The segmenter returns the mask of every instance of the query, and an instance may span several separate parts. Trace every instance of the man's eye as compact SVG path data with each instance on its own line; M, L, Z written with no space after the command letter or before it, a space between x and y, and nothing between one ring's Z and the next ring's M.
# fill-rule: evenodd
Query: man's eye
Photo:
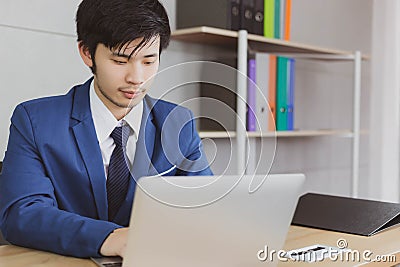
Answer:
M127 63L125 61L113 60L115 63L121 65Z
M155 63L155 61L147 61L143 64L147 65L151 65Z

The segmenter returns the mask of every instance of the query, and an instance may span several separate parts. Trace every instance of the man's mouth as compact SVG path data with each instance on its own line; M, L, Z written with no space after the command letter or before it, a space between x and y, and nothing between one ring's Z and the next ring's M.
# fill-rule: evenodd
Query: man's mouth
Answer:
M138 91L121 91L124 95L126 98L131 99L135 98L137 96L142 93L141 90L136 90Z

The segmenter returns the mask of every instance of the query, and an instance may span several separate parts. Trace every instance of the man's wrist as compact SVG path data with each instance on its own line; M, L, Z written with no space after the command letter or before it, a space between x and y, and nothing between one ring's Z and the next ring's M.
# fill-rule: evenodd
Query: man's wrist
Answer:
M128 228L116 228L106 237L103 243L100 248L100 255L105 256L123 256L124 251L126 246L127 238Z

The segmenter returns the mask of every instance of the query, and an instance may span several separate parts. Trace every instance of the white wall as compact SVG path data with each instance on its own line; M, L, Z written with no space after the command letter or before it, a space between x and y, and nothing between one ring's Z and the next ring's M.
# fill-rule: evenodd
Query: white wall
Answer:
M390 0L380 1L374 0L373 25L372 60L372 69L371 73L372 79L371 97L370 130L371 135L370 144L371 149L370 158L370 195L374 198L389 201L400 202L400 170L399 166L400 154L400 42L400 2L397 0Z
M371 50L372 22L372 0L302 0L292 2L292 40L325 47L350 51L360 50L364 54L370 54ZM298 127L311 128L352 128L353 78L353 63L322 63L298 61L296 79L295 106L295 121ZM308 177L307 190L346 195L351 195L351 139L330 138L308 138L278 142L277 164L275 164L275 171L283 171L287 168L294 171L304 171ZM369 125L370 73L370 62L363 62L362 70L361 109L361 129L368 129ZM359 191L361 197L368 197L368 170L369 163L368 135L361 135L360 184Z
M90 75L89 70L82 64L77 50L74 23L75 10L79 2L78 0L66 0L62 1L42 0L29 1L21 0L1 0L0 17L0 41L2 49L0 49L0 60L2 64L0 68L0 79L1 83L0 92L1 96L0 101L0 159L3 158L6 147L11 114L16 105L22 101L38 97L66 93L72 85L85 81Z

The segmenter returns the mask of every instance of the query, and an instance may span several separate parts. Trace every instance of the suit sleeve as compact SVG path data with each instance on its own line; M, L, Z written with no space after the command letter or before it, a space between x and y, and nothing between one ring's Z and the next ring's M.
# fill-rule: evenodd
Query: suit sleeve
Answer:
M94 257L99 256L99 250L104 240L112 231L122 226L109 222L93 219L59 209L51 180L46 174L35 140L35 132L28 114L23 106L19 105L14 112L11 121L9 140L0 178L0 221L1 229L6 239L13 244L78 257Z
M179 162L181 163L177 166L178 170L176 175L183 175L187 176L198 175L213 175L210 165L208 161L204 152L201 140L196 129L195 122L193 117L193 113L189 110L187 110L188 114L188 120L183 128L182 133L179 138L180 149L185 157Z

